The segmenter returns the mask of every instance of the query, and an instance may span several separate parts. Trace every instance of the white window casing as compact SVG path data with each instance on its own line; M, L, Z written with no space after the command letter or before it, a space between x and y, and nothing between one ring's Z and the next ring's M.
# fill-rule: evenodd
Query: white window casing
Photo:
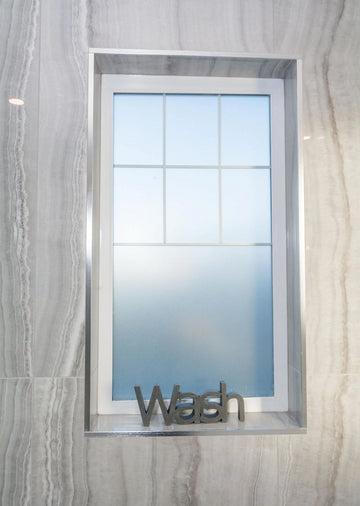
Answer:
M100 182L100 244L99 277L98 380L97 413L102 414L139 414L137 401L112 401L113 330L113 162L113 97L115 93L133 93L230 94L269 95L271 111L271 188L273 301L274 397L245 398L245 408L247 412L288 411L287 302L286 258L286 214L285 181L284 118L284 82L280 79L164 76L108 75L102 75L101 108L101 159Z

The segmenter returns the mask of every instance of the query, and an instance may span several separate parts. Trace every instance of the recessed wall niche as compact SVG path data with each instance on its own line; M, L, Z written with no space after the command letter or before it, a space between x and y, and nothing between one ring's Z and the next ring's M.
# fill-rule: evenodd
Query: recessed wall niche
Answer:
M85 397L85 434L91 436L111 435L116 436L209 435L235 435L278 433L304 433L306 428L305 349L305 316L303 179L301 121L301 61L293 58L261 56L232 53L211 53L176 51L108 50L94 49L89 52L89 99L88 150L87 258L86 279L86 366ZM245 421L240 421L236 413L230 413L226 422L182 425L175 423L165 424L161 413L154 413L149 426L143 427L140 411L119 414L105 413L99 408L99 359L103 362L102 343L102 314L99 306L100 294L104 287L100 284L101 272L101 243L104 239L100 223L101 193L101 165L104 161L103 144L105 132L102 120L101 99L106 76L137 76L140 81L150 76L175 76L209 78L241 78L245 80L273 80L281 84L283 95L284 150L282 154L285 166L284 191L286 249L283 260L286 272L286 303L282 313L286 336L286 351L282 366L286 372L286 410L272 411L261 409L245 413ZM111 354L107 357L109 370L114 366ZM196 392L199 396L204 392Z

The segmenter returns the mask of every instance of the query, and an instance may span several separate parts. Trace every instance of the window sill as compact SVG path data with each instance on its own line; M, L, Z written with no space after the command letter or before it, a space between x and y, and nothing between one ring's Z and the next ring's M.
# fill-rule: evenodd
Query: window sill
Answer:
M247 413L244 423L239 421L236 413L229 414L229 420L225 423L180 425L174 424L167 426L163 424L163 419L161 415L153 415L149 428L142 425L140 415L93 415L91 418L91 430L85 432L85 436L92 437L102 436L105 437L121 437L172 436L194 436L243 435L282 434L306 434L306 428L302 427L290 416L288 412L265 412L261 413Z

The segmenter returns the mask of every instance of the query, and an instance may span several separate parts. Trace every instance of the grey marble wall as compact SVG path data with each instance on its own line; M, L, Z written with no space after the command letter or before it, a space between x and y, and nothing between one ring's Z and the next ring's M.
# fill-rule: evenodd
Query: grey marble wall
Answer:
M360 270L359 266L360 238L360 89L360 2L356 0L87 0L2 0L0 7L0 423L0 503L6 505L46 504L71 505L175 505L358 505L360 501ZM84 315L84 241L86 158L87 47L104 47L241 51L288 54L304 58L304 112L305 160L305 191L307 263L307 302L308 434L304 436L271 436L141 439L83 437ZM10 95L25 98L24 107L10 106L7 101Z

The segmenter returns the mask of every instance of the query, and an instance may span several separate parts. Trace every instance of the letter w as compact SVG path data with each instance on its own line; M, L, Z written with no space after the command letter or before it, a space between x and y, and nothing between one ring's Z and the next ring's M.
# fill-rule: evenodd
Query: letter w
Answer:
M151 417L153 412L156 400L158 401L164 420L166 425L170 425L173 419L177 400L180 388L180 385L174 385L171 401L169 407L167 408L165 403L159 386L157 385L153 387L152 394L148 405L148 409L146 410L144 401L142 393L140 386L136 386L134 387L143 423L144 426L149 426Z

